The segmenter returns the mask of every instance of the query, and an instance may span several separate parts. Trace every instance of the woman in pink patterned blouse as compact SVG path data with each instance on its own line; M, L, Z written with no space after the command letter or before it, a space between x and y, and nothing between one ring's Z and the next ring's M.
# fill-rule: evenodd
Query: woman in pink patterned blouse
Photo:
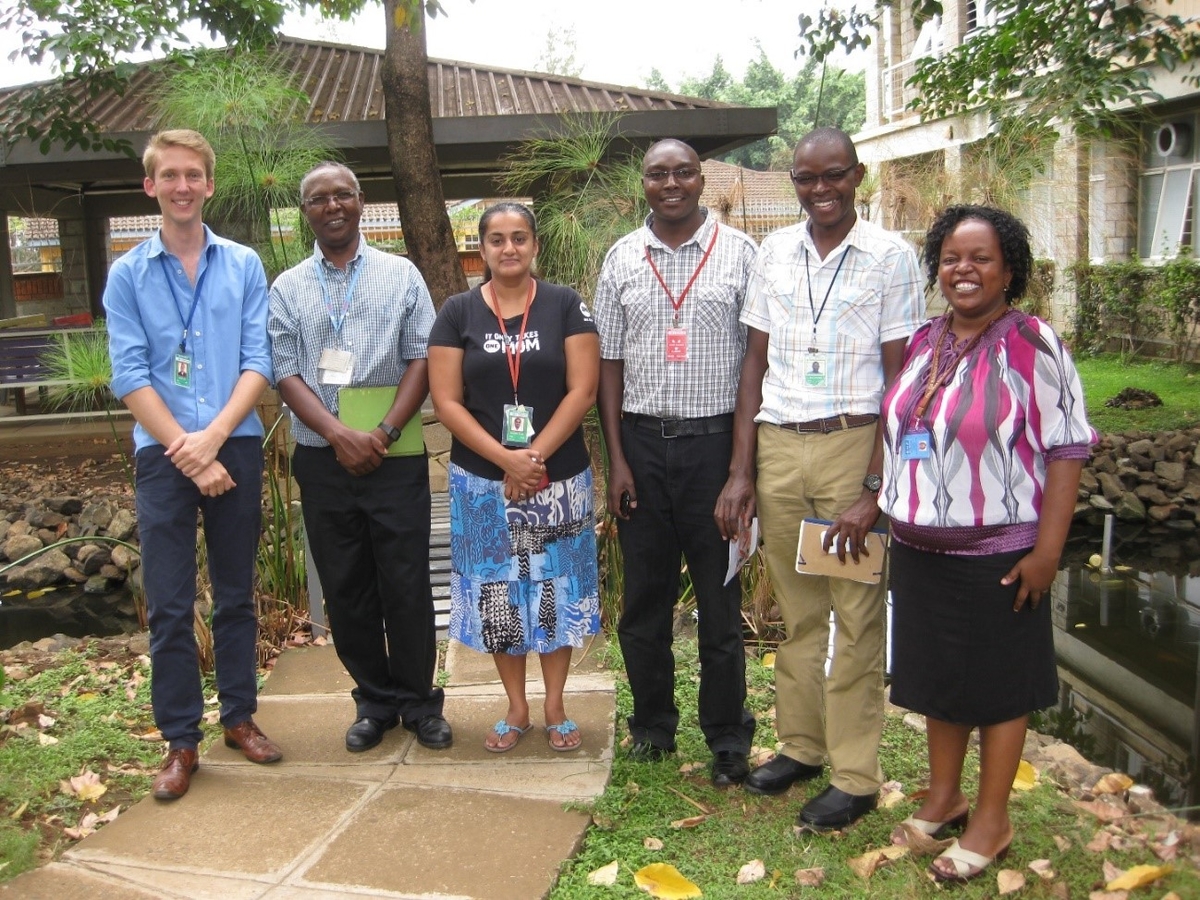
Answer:
M1068 354L1049 325L1010 306L1024 293L1033 269L1027 228L1011 214L987 206L953 206L941 214L928 233L923 259L931 284L937 282L951 309L927 323L911 338L903 369L884 400L886 456L880 507L892 519L891 586L894 601L892 702L926 715L931 785L921 807L892 833L893 843L906 844L911 828L938 837L955 826L966 826L960 838L934 861L929 870L938 881L964 881L979 875L997 858L1004 858L1014 835L1006 804L1023 748L1028 713L1057 702L1057 681L1048 595L1072 518L1081 469L1097 436L1087 422L1080 380ZM960 783L969 735L980 728L980 786L973 811Z

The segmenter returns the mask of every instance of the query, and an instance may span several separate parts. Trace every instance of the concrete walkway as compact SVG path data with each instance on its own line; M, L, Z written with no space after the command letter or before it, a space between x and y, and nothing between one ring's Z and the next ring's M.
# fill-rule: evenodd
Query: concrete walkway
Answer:
M0 897L54 900L150 900L157 897L196 900L322 900L347 897L477 900L535 900L548 894L561 862L575 853L590 819L585 812L565 809L566 803L590 801L602 792L611 772L615 706L613 678L600 666L600 639L575 654L567 686L566 711L580 726L584 742L578 752L556 753L549 748L542 727L540 673L535 657L530 660L530 700L534 727L509 754L491 754L481 744L507 706L491 657L450 645L445 712L456 733L451 749L427 751L402 727L389 731L380 747L355 755L344 750L343 733L354 717L351 683L331 647L292 649L282 654L261 695L257 722L283 748L284 760L269 766L253 765L218 741L206 751L186 797L168 804L146 798L48 865L0 885Z

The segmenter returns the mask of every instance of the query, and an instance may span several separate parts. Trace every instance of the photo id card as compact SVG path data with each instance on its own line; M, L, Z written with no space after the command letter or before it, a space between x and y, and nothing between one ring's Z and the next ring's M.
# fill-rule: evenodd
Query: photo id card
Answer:
M190 354L176 353L174 357L173 382L176 386L187 388L191 387L191 376L192 360Z
M929 432L924 429L916 429L905 434L902 439L901 452L902 459L909 460L925 459L931 457L931 441Z
M810 352L803 357L803 373L804 383L810 387L825 387L827 383L827 376L829 361L827 354L820 352Z
M687 361L688 355L688 341L686 329L679 327L667 328L665 335L665 357L667 361Z
M354 354L350 351L326 348L321 353L318 363L320 383L330 385L349 386L351 382L354 360Z
M504 417L501 441L504 446L511 447L529 447L534 433L532 422L532 408L522 405L506 404L503 411Z

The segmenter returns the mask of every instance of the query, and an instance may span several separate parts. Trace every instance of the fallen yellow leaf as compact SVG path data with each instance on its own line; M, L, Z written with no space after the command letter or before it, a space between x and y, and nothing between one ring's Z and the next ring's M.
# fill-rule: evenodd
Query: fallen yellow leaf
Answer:
M1013 893L1025 887L1026 881L1024 876L1021 872L1010 869L1003 869L997 873L997 885L999 894L1002 895Z
M604 886L611 886L615 885L619 871L619 862L615 860L606 865L594 870L587 875L587 881L589 885Z
M1035 786L1037 779L1037 772L1031 764L1022 758L1012 785L1014 790L1026 791L1030 790Z
M634 879L637 886L660 900L685 900L702 897L702 892L697 886L682 875L674 866L663 863L655 863L646 866L634 873Z
M775 668L776 652L767 652L761 659L761 665L765 668L771 669Z
M883 794L879 800L879 807L886 809L891 809L906 799L904 793L898 790L892 790Z
M19 595L22 593L20 590L10 590L0 595L0 597L11 597Z
M107 786L101 783L99 775L89 770L85 770L81 775L71 777L68 781L60 781L61 792L76 796L82 802L89 802L97 799L107 792Z
M25 801L15 810L8 817L13 820L19 820L29 806L29 802Z
M1100 794L1117 794L1126 791L1129 787L1133 786L1134 782L1128 775L1116 772L1107 774L1098 780L1093 789L1093 793Z
M47 734L40 732L38 734L38 741L40 746L51 746L60 742L57 738Z
M671 822L670 827L677 829L693 828L707 820L708 815L699 815L676 820Z
M908 847L900 846L889 846L889 847L871 850L861 856L850 859L847 864L856 874L865 879L869 879L877 869L891 861L906 855L909 851Z
M1171 866L1161 866L1137 865L1124 872L1120 877L1107 883L1105 889L1111 891L1118 890L1127 890L1147 885L1169 874L1174 870Z

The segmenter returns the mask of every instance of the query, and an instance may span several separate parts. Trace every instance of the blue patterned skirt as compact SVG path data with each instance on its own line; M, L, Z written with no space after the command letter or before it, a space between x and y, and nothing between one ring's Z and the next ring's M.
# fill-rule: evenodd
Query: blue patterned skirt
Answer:
M449 469L452 563L450 637L480 652L523 655L529 652L548 653L566 646L581 647L586 636L599 631L598 571L593 504L593 480L590 468L569 479L553 482L526 502L506 502L502 482L479 477L452 463Z

